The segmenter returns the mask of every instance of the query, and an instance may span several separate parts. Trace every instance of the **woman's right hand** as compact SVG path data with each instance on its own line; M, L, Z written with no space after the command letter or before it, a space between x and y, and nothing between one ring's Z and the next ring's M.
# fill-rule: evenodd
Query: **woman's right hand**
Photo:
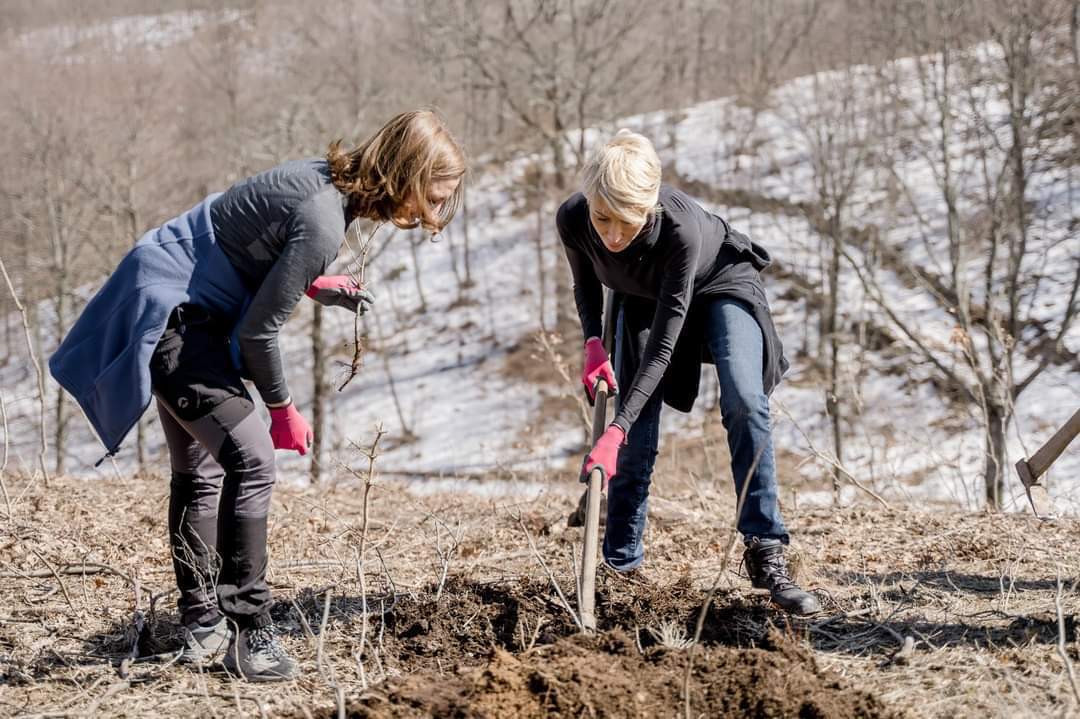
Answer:
M596 337L591 337L585 342L582 379L590 405L595 403L596 385L601 378L606 381L611 395L617 394L617 388L612 365L600 339Z
M367 289L359 284L349 275L339 275L335 276L319 276L306 291L307 295L324 306L339 306L344 307L360 314L364 314L375 301L374 295Z
M313 441L313 432L309 424L296 408L291 399L287 405L269 408L271 420L270 433L274 449L290 450L297 451L301 455L305 455Z

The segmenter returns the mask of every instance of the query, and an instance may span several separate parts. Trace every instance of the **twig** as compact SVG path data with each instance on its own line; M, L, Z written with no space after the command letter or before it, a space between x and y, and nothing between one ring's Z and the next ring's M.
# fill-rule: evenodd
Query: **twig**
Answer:
M122 680L114 683L108 688L104 694L93 702L87 709L85 715L87 717L93 717L97 712L100 706L121 691L131 686L129 680Z
M706 616L716 591L722 578L725 574L730 557L738 538L738 525L744 505L747 492L753 476L765 448L763 445L758 450L750 467L743 480L743 484L739 494L735 515L731 528L729 540L720 569L713 584L710 588L697 619L693 640L687 653L687 664L684 679L684 697L685 719L691 719L690 686L695 652L698 645Z
M6 572L0 573L0 578L20 577L25 578L38 578L51 576L55 574L74 575L81 575L86 576L106 572L111 573L125 580L128 584L135 586L136 582L127 574L108 565L97 563L85 563L77 565L65 565L55 571L49 570L40 570L32 572Z
M360 585L361 599L363 606L360 645L362 655L367 635L368 625L368 601L366 588L365 565L366 559L365 555L367 536L369 524L370 491L374 481L375 462L378 456L377 446L379 442L386 432L380 423L376 428L376 435L370 447L365 453L368 459L368 467L364 479L364 488L362 498L362 514L359 544L356 553L356 567ZM362 689L367 690L367 680L363 663L360 659L359 664ZM340 713L344 716L343 703L339 705Z
M297 603L295 599L291 599L291 603L297 614L303 629L310 641L315 641L315 636L302 610Z
M460 533L456 535L448 524L433 512L426 512L426 517L431 519L435 523L436 535L436 552L442 563L439 580L435 595L435 601L438 602L444 589L451 561L460 544L461 538ZM454 541L448 549L444 551L441 544L440 525Z
M67 603L73 612L78 612L72 601L65 584L54 567L36 548L30 547L31 552L41 561L46 565L51 575L55 578L58 583Z
M134 613L132 626L133 630L133 637L128 652L121 661L118 669L118 673L121 678L126 680L129 675L131 664L138 660L139 642L145 627L145 616L141 609L137 608Z
M577 554L576 543L571 542L570 547L570 551L572 564L572 568L575 581L576 602L577 602L576 606L581 607L582 597L582 585L577 560Z
M323 667L323 651L325 634L329 616L329 611L332 599L332 589L327 589L324 598L323 612L318 635L316 660L319 671L325 676L325 671ZM335 683L327 677L327 682L332 685Z
M381 228L381 223L375 225L365 240L361 241L359 251L354 250L348 240L348 234L346 233L345 242L353 256L352 262L347 270L359 286L363 287L364 283L367 260L375 234ZM361 339L361 325L360 318L362 313L358 311L354 318L354 353L347 369L346 377L337 389L340 393L358 373L362 363L364 348ZM354 223L355 230L354 234L359 238L359 223Z
M563 381L559 385L563 397L571 397L575 400L586 435L591 431L592 421L589 408L581 392L571 392L565 388L575 385L565 361L556 349L552 341L556 334L541 330L536 337L536 341L540 346L552 366L560 376Z
M1056 649L1065 667L1075 701L1080 705L1080 688L1078 688L1077 679L1071 660L1068 655L1065 644L1066 630L1062 604L1062 583L1060 569L1057 576L1057 587L1055 597L1055 605L1058 627L1058 637Z
M0 461L0 488L5 502L8 522L12 517L12 509L10 497L4 481L9 455L9 434L8 419L6 409L6 404L3 392L0 390L0 419L2 419L2 423L4 435L3 454L2 461Z
M362 556L362 550L357 547L356 554L356 570L359 578L362 604L361 623L360 648L356 655L356 659L358 667L362 689L366 691L368 685L367 683L366 672L363 660L364 647L367 640L367 631L368 627L367 614L368 613L366 589Z
M48 487L49 477L46 462L47 444L45 394L44 376L35 352L30 332L30 327L25 307L19 299L6 269L6 266L0 256L0 271L3 275L14 303L21 316L29 358L36 372L39 398L40 422L40 449L39 460L44 482Z
M571 615L579 631L585 631L578 615L571 607L554 576L541 555L536 546L531 534L519 514L517 520L524 532L534 555L547 575L564 607Z
M833 456L825 453L818 449L806 433L799 425L784 404L778 400L774 400L779 407L790 420L814 454L820 459L831 465L847 478L853 485L877 501L886 509L891 509L889 503L872 490L860 483L849 470Z

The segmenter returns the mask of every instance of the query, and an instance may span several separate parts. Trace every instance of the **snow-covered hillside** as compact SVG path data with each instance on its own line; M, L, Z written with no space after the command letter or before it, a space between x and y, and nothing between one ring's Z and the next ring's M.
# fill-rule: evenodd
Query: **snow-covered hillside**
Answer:
M359 458L349 441L366 444L380 421L390 433L379 466L400 476L481 475L513 469L548 471L563 489L573 491L564 467L575 464L581 438L580 425L543 418L543 394L555 390L519 380L505 369L505 358L529 341L539 326L540 291L535 215L520 211L511 189L535 157L475 176L468 200L473 286L460 303L452 256L461 252L461 219L440 243L423 243L416 255L422 276L423 310L407 235L399 232L368 272L377 297L378 324L368 319L370 336L385 334L386 359L370 350L360 375L330 400L330 449L322 460L332 471ZM911 496L954 500L973 507L981 496L982 435L973 419L958 419L918 369L897 373L895 362L852 349L847 363L858 393L843 463L852 473L887 497ZM725 98L681 110L673 130L668 112L642 115L611 124L640 130L654 138L664 160L682 179L717 189L741 188L788 202L813 201L810 152L798 128L798 109L813 105L816 89L830 76L798 78L777 90L775 108L758 116L751 146L742 135L750 111ZM767 279L777 323L793 361L792 371L773 397L776 443L781 450L808 459L798 471L811 478L826 473L812 448L827 451L830 445L822 388L794 352L815 339L799 301L778 298L795 296L782 272ZM1009 440L1010 463L1031 452L1080 405L1080 374L1053 367L1021 396ZM819 240L808 220L783 212L717 204L703 195L701 200L770 251L781 267L794 273L814 265ZM1071 169L1041 174L1030 190L1040 208L1036 251L1046 266L1068 265L1080 252L1077 241L1069 239L1073 194L1078 192ZM32 373L23 362L9 361L0 373L8 413L12 458L28 467L35 461L36 389ZM949 348L955 323L926 296L912 290L886 267L878 270L897 312L914 319L940 347ZM311 395L311 353L306 334L311 308L305 304L286 328L283 345L289 381L300 408L307 410ZM71 422L69 471L89 477L115 470L108 464L93 468L102 451L80 417ZM1072 498L1080 484L1080 446L1060 458L1049 480L1062 512L1078 509ZM882 209L881 179L868 169L849 207L852 223L878 223ZM351 355L352 318L342 311L326 311L328 344L341 360ZM887 323L865 295L853 272L844 274L845 312ZM553 205L547 212L544 292L551 293L553 263L564 261L555 246ZM912 198L913 210L940 228L944 220L940 200L930 191ZM887 241L917 248L924 241L913 222L896 224ZM689 432L701 432L700 413L717 410L701 404L689 418L668 410L665 421ZM303 482L309 460L280 453L280 466L287 475ZM1043 293L1045 316L1057 316L1068 295L1065 286ZM915 154L904 169L914 185L932 170ZM167 463L161 437L151 422L151 455L164 470ZM130 437L115 463L122 472L134 467L134 437ZM404 443L394 391L405 423L417 439ZM1072 353L1080 349L1079 326L1065 338ZM1012 508L1022 508L1020 486L1011 480ZM827 492L800 494L800 501L828 501ZM705 367L705 397L712 396L715 379ZM546 301L547 323L553 321L553 301ZM860 497L858 489L847 486L844 497ZM567 358L575 374L580 357ZM1061 279L1051 271L1049 286Z

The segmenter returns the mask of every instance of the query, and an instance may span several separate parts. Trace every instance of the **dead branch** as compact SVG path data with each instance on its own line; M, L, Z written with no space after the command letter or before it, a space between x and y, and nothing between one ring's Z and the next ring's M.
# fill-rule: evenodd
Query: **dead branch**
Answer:
M367 260L375 235L381 227L381 223L375 225L365 239L359 240L359 223L353 222L354 234L358 239L359 249L354 249L348 239L348 232L345 236L345 243L353 257L347 271L359 286L364 287ZM358 373L362 363L364 348L361 339L361 310L354 316L354 351L353 356L347 368L345 378L338 388L340 393Z
M30 547L31 552L48 568L49 574L55 578L59 585L65 599L72 611L77 611L72 601L65 584L59 575L56 569L36 548Z
M563 381L559 384L565 394L571 394L576 401L586 433L590 433L592 420L589 408L581 392L570 393L564 389L575 385L575 380L572 379L565 360L556 350L552 341L554 334L541 330L537 335L536 341L540 346L551 365L557 372Z
M104 694L93 702L86 710L85 716L90 717L95 716L98 710L104 703L117 694L125 689L129 688L132 684L127 680L122 680L114 683L108 688Z
M518 515L517 520L525 534L531 548L532 552L542 567L553 586L562 604L572 617L579 632L585 631L578 614L571 607L553 574L549 568L538 550L530 532L524 523L522 517Z
M136 586L135 580L129 575L109 565L97 563L85 563L76 565L63 565L55 570L39 570L32 572L0 572L0 578L39 578L52 576L56 574L69 575L80 575L85 576L103 573L111 573L121 578L131 585Z
M40 447L39 460L44 482L48 486L49 476L46 464L47 443L46 434L46 417L44 376L34 349L26 309L18 297L1 256L0 258L0 271L3 275L14 303L21 317L29 357L37 377L39 400L40 422Z
M323 611L318 635L316 655L316 663L320 672L332 687L335 683L331 677L327 676L324 666L324 641L326 629L328 622L330 606L332 601L332 589L327 589L324 596Z
M795 420L793 416L783 403L778 400L774 399L777 405L790 420L807 444L813 454L821 460L829 464L835 468L855 486L878 502L886 509L891 509L889 503L876 493L858 481L850 471L832 455L825 453L818 449L806 433Z
M1057 578L1057 587L1054 601L1058 627L1058 636L1056 650L1065 667L1070 686L1075 700L1080 706L1080 690L1074 668L1066 650L1066 630L1062 604L1062 582L1059 570Z
M691 711L690 690L695 650L698 645L706 616L720 582L725 575L732 551L738 539L738 523L743 509L748 488L750 484L750 479L758 466L764 447L760 447L743 481L743 485L739 494L735 514L730 531L729 541L722 560L721 566L701 608L696 623L694 635L688 651L686 671L684 677L684 706L686 719L692 719Z
M0 390L0 418L4 435L3 456L0 462L0 487L6 507L7 518L9 522L12 517L12 509L10 497L5 484L4 479L9 457L9 431L5 400L3 392Z
M381 424L376 427L376 435L366 455L368 459L368 466L364 481L364 488L362 498L362 522L359 543L356 553L357 572L359 576L361 599L363 606L360 643L362 655L368 629L368 611L365 573L364 568L366 543L369 524L369 512L370 492L374 479L375 464L378 454L377 449L378 443L386 432ZM363 690L367 690L367 680L362 660L358 660Z

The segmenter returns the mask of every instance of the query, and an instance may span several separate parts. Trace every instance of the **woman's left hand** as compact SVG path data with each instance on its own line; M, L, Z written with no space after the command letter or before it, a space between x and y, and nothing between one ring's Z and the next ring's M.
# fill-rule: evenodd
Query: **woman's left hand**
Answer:
M277 449L297 451L302 457L312 447L314 437L312 429L306 420L300 413L290 399L287 405L268 408L271 419L270 433L273 446Z
M306 291L307 295L324 306L341 306L363 315L375 301L374 295L367 289L360 285L350 275L340 275L336 276L319 276Z
M592 469L600 468L602 476L602 487L606 490L609 480L616 475L618 451L625 439L625 433L619 426L612 424L605 431L597 441L585 460L580 478L582 482L587 482Z

